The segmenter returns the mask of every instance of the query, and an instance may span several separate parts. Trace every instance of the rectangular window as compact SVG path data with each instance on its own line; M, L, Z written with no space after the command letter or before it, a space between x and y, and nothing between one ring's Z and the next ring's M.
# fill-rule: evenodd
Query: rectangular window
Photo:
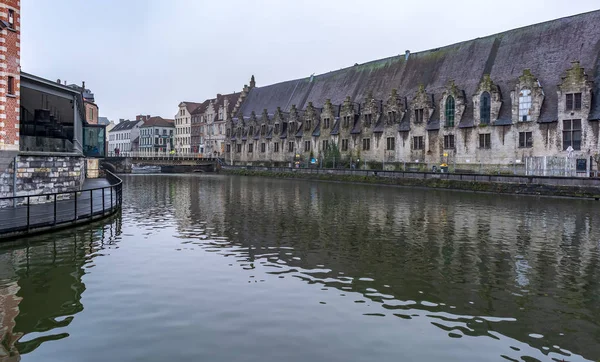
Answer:
M274 127L274 132L275 134L279 134L279 123L276 123Z
M491 134L480 134L479 137L479 147L483 149L490 149L491 147Z
M413 149L418 150L423 150L424 148L424 137L422 136L417 136L413 137Z
M15 14L14 10L10 9L8 11L8 23L10 28L15 28L15 23L14 14Z
M305 140L304 145L305 152L309 152L311 148L311 141L306 141Z
M396 120L396 113L397 112L392 111L388 112L388 118L390 123L394 123Z
M581 150L581 139L582 135L581 130L581 120L578 119L574 120L563 120L563 150L568 150L569 146L574 150Z
M341 145L342 151L348 151L348 139L342 139L341 141Z
M444 149L454 149L455 147L455 142L454 135L445 135L444 138Z
M365 114L365 124L366 126L370 126L371 125L372 115L373 114Z
M581 110L582 104L582 97L581 93L573 93L569 94L566 94L565 110L568 111Z
M533 147L533 143L532 132L519 132L519 147L522 148L529 148Z
M237 153L241 153L242 147L242 145L241 144L237 144Z
M369 138L365 138L362 140L363 144L363 150L366 151L370 150L370 140Z
M288 142L288 152L294 152L294 142Z
M10 76L8 76L8 85L7 83L8 93L9 95L13 95L15 94L15 90L14 77Z
M264 125L261 125L261 135L265 135L266 131L266 125L262 124Z
M325 151L328 149L328 140L323 140L322 145L322 150Z
M305 130L310 131L311 127L311 120L306 120L305 123Z
M279 142L275 142L274 144L274 148L273 152L278 153L279 151Z
M423 111L425 111L421 108L422 109L415 109L415 123L418 124L423 122Z
M248 145L248 153L252 153L253 151L253 144L251 143L249 144Z
M226 146L226 152L229 153L231 152L231 146L232 145L228 144Z
M387 140L387 150L395 150L395 138L393 137L388 137Z
M263 154L266 150L266 145L265 143L261 143L261 151Z
M326 129L328 129L330 126L330 118L324 118L323 121L324 126L322 126Z

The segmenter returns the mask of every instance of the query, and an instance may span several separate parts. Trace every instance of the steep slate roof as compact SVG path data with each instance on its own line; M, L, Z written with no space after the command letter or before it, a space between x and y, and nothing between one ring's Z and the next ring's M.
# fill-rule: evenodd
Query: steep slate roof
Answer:
M198 104L197 105L193 112L191 112L192 115L201 114L205 112L209 105L212 99L208 99L203 102Z
M118 131L129 130L135 127L138 123L143 122L134 120L132 121L126 120L117 124L110 132L114 132Z
M202 104L200 103L184 101L180 103L184 103L187 110L191 115L196 109L198 107Z
M500 124L511 119L511 108L510 95L524 69L529 69L542 85L545 95L539 122L557 121L557 87L565 71L571 67L571 61L578 60L594 84L594 96L590 119L600 119L600 10L598 10L512 30L435 49L410 54L407 61L404 54L370 62L308 78L298 79L251 89L240 110L243 115L248 115L253 111L260 112L265 108L271 113L279 106L287 112L293 103L301 110L311 101L315 107L322 107L328 97L333 104L342 104L347 95L355 102L362 102L370 90L376 99L387 99L391 93L392 88L397 88L399 94L412 100L420 84L424 85L427 93L432 94L438 103L449 81L454 79L458 88L466 93L467 107L465 115L471 117L467 111L473 106L471 100L484 74L490 74L492 81L500 87L503 102L499 116ZM428 123L427 130L439 129L439 105L435 104L436 111ZM468 118L462 126L466 127L472 122Z
M139 128L156 127L175 127L174 125L174 121L169 119L163 119L162 117L158 116L154 116L145 121L143 125Z
M98 124L101 125L108 125L110 122L108 118L106 117L98 117Z

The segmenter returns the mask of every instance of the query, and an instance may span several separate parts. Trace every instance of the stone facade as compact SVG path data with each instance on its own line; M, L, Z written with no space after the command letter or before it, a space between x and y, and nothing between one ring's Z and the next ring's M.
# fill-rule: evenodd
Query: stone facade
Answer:
M74 191L80 189L85 178L84 167L85 158L76 156L56 154L57 155L45 154L22 154L16 157L17 166L16 169L17 174L16 181L16 194L13 194L14 176L14 162L11 162L6 172L0 175L0 197L38 195L44 193L53 193Z
M600 28L590 25L600 20L600 10L428 51L389 58L324 74L262 87L254 87L244 97L238 113L231 120L226 159L235 164L293 165L299 159L305 164L312 158L322 159L333 154L326 148L339 150L338 161L348 165L358 161L366 167L382 165L386 168L413 167L417 164L448 165L467 169L474 165L498 166L523 165L533 159L551 158L573 160L590 170L599 170L594 158L600 153L600 98L591 96L600 92L600 54L594 50L600 34ZM536 40L550 30L562 37L551 37L540 46ZM561 59L576 59L572 61L550 61L543 55L552 53ZM264 127L264 132L256 133L258 127Z

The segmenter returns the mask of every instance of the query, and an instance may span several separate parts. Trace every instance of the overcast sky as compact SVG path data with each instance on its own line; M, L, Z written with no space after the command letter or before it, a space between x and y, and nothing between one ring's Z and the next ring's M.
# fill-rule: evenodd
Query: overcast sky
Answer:
M140 0L22 0L21 70L53 80L60 79L79 84L85 79L87 87L94 92L100 115L111 119L132 118L137 114L150 114L173 118L180 100L202 101L217 94L240 91L254 73L258 86L304 77L402 53L408 49L415 52L488 35L518 27L597 9L600 5L599 0L506 0L499 2L476 0L447 1L429 0L425 1L279 0L264 1Z

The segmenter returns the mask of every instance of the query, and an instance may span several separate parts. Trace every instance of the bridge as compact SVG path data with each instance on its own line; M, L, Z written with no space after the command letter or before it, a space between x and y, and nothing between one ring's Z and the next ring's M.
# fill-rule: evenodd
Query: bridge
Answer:
M217 172L224 160L214 157L207 157L201 154L154 154L134 152L116 154L112 153L99 163L104 167L112 172L123 173L131 173L134 165L139 167L150 166L157 166L161 168L161 172L168 173L203 172Z

